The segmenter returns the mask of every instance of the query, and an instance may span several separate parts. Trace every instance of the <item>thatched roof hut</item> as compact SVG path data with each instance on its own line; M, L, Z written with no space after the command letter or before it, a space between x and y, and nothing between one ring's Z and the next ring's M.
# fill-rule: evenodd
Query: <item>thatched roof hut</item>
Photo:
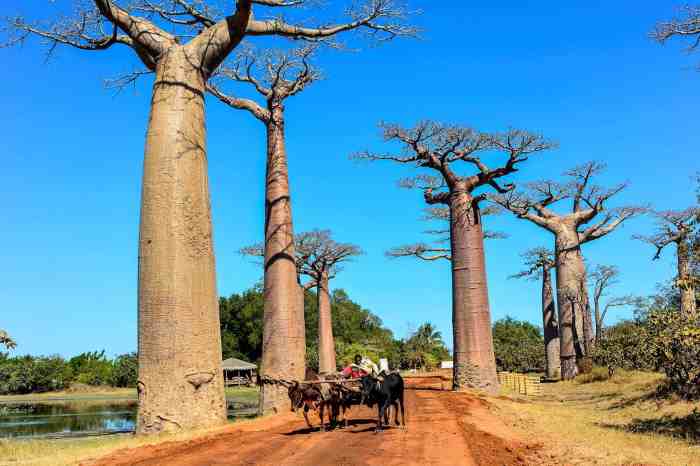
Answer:
M233 358L228 358L222 362L222 369L227 370L237 370L241 371L250 370L255 370L258 368L255 364L244 361L239 359Z
M253 384L255 374L257 370L257 365L235 358L229 358L221 362L224 376L225 385L249 385Z

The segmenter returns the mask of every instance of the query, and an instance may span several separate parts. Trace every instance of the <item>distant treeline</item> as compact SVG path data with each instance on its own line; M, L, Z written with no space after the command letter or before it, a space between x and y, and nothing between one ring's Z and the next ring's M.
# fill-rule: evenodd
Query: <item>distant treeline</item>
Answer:
M351 362L355 354L367 356L377 362L379 358L387 358L392 368L420 368L431 369L438 366L442 360L450 359L450 354L442 339L442 335L429 323L422 324L406 339L396 339L391 330L385 327L379 317L351 300L344 290L335 290L332 295L333 328L335 339L338 365L343 366ZM75 383L97 386L131 387L136 385L138 366L136 353L123 354L113 359L106 357L104 351L83 353L67 360L59 356L23 356L11 357L6 353L0 352L0 394L15 394L36 393L66 389ZM238 294L234 294L227 298L220 298L220 315L223 358L235 357L256 363L260 362L262 350L263 291L259 285ZM307 364L314 369L318 368L317 346L318 330L318 312L316 295L309 291L306 296L305 307L307 351Z
M135 353L124 354L112 359L107 358L104 351L99 352L86 352L67 360L59 356L24 356L10 357L5 353L0 353L0 394L16 394L37 393L67 389L72 384L77 383L95 386L130 387L136 385L137 371L137 359Z
M341 367L351 362L355 354L367 356L377 362L379 358L386 358L392 368L408 368L419 367L428 369L438 366L441 361L451 357L442 339L442 335L429 323L422 324L406 339L396 338L391 330L385 327L378 316L350 299L349 295L342 289L333 290L331 298L332 323L338 364ZM223 358L236 357L259 364L262 353L262 344L263 290L259 285L238 294L234 294L227 298L220 298L220 308L223 354ZM305 313L307 356L307 366L318 369L318 311L316 293L307 290L305 297Z

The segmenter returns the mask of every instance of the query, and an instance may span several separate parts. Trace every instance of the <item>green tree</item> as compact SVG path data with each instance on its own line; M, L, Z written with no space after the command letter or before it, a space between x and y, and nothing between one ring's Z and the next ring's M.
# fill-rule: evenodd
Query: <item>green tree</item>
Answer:
M7 332L1 329L0 330L0 345L5 346L6 349L10 350L15 348L16 347L16 343L14 341Z
M81 383L89 385L109 385L112 380L112 373L113 367L112 363L105 355L105 350L100 351L86 352L72 358L67 362L72 372L75 381Z
M264 303L262 285L259 284L241 294L234 294L227 298L222 297L219 301L222 345L222 355L224 359L234 357L254 362L259 363L262 355L263 307Z
M526 321L521 321L508 317L496 321L493 325L493 333L494 347L497 364L500 370L520 372L540 371L544 369L545 364L544 343L541 331L538 327Z
M331 306L333 317L333 331L339 365L345 365L348 353L366 355L372 359L387 358L392 367L398 367L400 360L399 343L395 340L392 332L383 326L381 319L375 314L352 301L346 291L340 289L333 291L331 298ZM243 293L220 299L220 311L223 357L237 357L259 363L262 355L262 343L263 291L259 284ZM304 299L306 335L306 362L308 367L318 370L318 304L315 292L306 290Z
M406 341L403 346L403 366L411 368L418 368L430 370L438 366L441 360L450 359L450 354L443 341L441 332L437 330L433 324L426 322L419 327Z
M116 357L113 363L113 367L111 385L118 387L135 387L137 382L138 374L138 360L136 352L125 354L123 354Z

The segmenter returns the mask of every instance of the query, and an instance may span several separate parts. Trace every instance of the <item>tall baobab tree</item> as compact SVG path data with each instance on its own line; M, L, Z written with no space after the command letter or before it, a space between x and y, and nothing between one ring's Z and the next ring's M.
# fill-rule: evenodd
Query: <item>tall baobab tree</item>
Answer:
M286 52L270 51L262 54L249 50L239 55L230 66L224 65L217 74L222 78L209 84L209 92L230 107L248 112L265 125L267 143L265 191L264 292L264 313L262 374L274 378L303 379L305 371L305 336L303 292L298 283L286 146L285 141L285 101L319 78L319 73L309 64L314 48L307 47ZM264 104L245 98L238 97L222 90L226 80L249 84L262 96ZM280 408L285 401L286 393L277 386L267 385L262 388L268 392L263 397L268 407Z
M16 348L16 344L15 342L6 331L0 329L0 345L4 346L7 349L11 349L9 350Z
M402 26L404 10L392 0L368 0L348 9L349 20L341 24L317 27L291 24L278 17L264 20L253 18L253 6L281 9L309 4L308 0L237 0L234 7L220 15L208 0L134 0L127 9L110 0L79 2L75 16L43 26L20 17L10 20L12 34L5 43L16 44L34 35L44 39L52 50L59 44L90 51L103 51L115 45L129 46L148 71L155 72L145 150L140 221L138 307L139 401L137 433L148 433L214 426L226 422L226 410L221 369L221 353L205 140L204 97L208 80L245 36L276 36L313 41L327 40L338 33L363 28L372 35L388 38L412 33L413 29Z
M295 235L294 246L298 287L301 293L301 303L303 308L303 292L315 287L317 291L317 299L319 314L318 331L319 371L323 373L336 371L335 345L333 336L330 291L329 282L342 270L340 265L363 253L359 247L349 243L339 243L333 240L329 230L315 230ZM241 254L262 258L266 258L264 244L257 244L240 249ZM263 395L266 406L274 409L278 393L271 391ZM279 355L280 360L288 362L292 355L288 352ZM302 275L311 278L302 285ZM267 345L268 341L264 341L262 345ZM284 391L284 397L280 397L283 401L286 396Z
M318 330L319 372L324 373L334 372L337 370L335 345L332 327L332 320L329 282L342 270L341 264L350 260L354 257L362 254L361 248L349 243L339 243L333 240L329 230L314 230L297 236L296 243L300 272L310 277L312 282L316 285L319 317Z
M689 41L688 52L695 51L700 44L700 5L693 6L687 5L680 8L680 15L676 18L658 23L655 28L650 34L652 38L662 44L674 38L684 38Z
M480 204L485 198L485 194L474 194L479 188L490 187L499 192L507 192L515 187L511 184L500 186L499 179L516 171L520 163L526 161L531 154L551 148L552 144L541 137L527 132L513 129L501 134L484 134L467 127L451 126L425 121L409 130L396 125L381 124L385 141L400 143L403 148L402 154L357 153L354 158L369 160L385 160L433 170L438 176L423 175L401 182L404 186L422 189L426 203L430 205L442 205L449 208L450 234L450 252L452 271L452 305L454 344L453 389L458 390L469 387L495 392L498 387L492 337L484 254ZM480 155L487 152L500 152L506 155L506 162L498 168L489 168ZM458 175L454 167L459 161L474 169L470 174Z
M619 283L618 279L620 272L616 266L604 265L597 265L588 275L589 282L593 283L593 295L595 326L595 341L597 345L603 337L604 322L609 310L615 307L620 307L632 305L638 303L639 299L632 296L621 296L612 298L603 304L603 299L607 294L610 288Z
M682 313L688 316L696 314L696 292L695 287L697 279L692 272L691 268L692 256L692 245L698 224L698 215L700 215L700 208L690 208L683 210L671 210L652 213L657 218L658 228L654 235L648 236L635 235L635 238L646 242L657 248L653 259L658 260L664 248L672 244L676 246L677 270L676 285L680 292L680 305Z
M546 374L548 379L552 380L559 379L561 375L560 344L559 339L559 328L551 278L551 271L555 266L554 254L547 248L541 247L528 250L522 254L526 269L512 276L511 278L527 278L531 280L542 280L542 294L541 292L543 328L546 362Z
M581 245L608 235L627 220L645 211L645 209L631 206L607 209L607 202L625 188L625 183L610 189L604 189L592 183L592 179L604 169L604 165L594 162L589 162L564 173L569 180L566 184L547 180L530 184L525 192L514 191L493 196L493 200L512 212L519 218L528 220L553 234L555 241L555 255L559 320L560 351L562 378L568 380L576 376L579 370L577 363L587 368L594 345L593 330L586 281L586 271ZM569 199L572 203L571 213L560 214L551 209L552 204Z

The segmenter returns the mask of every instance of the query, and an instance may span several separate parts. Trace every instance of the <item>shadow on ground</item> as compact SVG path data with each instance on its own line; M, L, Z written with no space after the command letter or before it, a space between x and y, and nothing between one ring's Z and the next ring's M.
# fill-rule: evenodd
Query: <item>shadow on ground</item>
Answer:
M680 417L676 417L668 415L655 419L636 419L629 423L620 425L603 423L598 424L603 427L637 433L662 435L685 440L689 442L700 443L700 410L696 409L689 416Z

